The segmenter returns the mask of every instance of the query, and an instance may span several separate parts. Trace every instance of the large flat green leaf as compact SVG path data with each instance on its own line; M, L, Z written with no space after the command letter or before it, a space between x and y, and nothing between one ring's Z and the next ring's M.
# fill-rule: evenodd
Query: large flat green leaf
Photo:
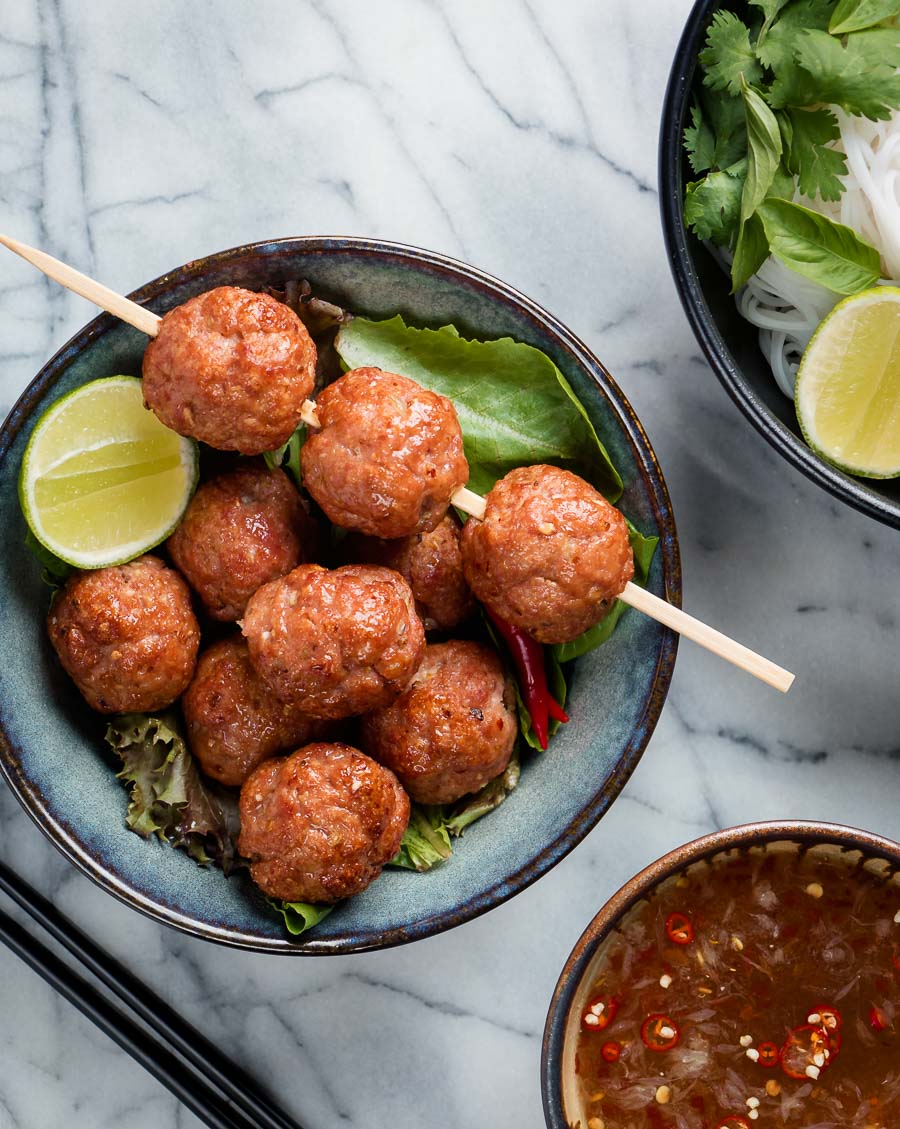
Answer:
M398 316L378 323L357 317L341 328L336 341L337 351L348 368L372 366L403 375L453 400L461 424L470 471L469 488L481 493L488 491L498 479L517 466L550 463L579 473L613 502L621 495L622 483L588 417L562 373L543 352L510 338L489 341L465 340L452 325L435 330L411 328Z

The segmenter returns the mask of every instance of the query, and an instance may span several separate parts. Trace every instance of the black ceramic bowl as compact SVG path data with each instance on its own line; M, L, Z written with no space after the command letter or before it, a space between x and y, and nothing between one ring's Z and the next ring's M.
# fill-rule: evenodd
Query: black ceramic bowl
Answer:
M588 1126L575 1071L575 1051L581 1015L596 974L601 945L626 914L661 883L684 872L695 863L745 848L816 850L863 861L887 870L900 892L900 844L880 836L846 826L798 820L746 824L709 834L667 853L626 883L601 909L586 928L564 966L552 998L543 1036L541 1082L545 1121L549 1129L584 1129Z
M519 786L503 806L467 831L447 863L424 874L389 869L362 894L346 901L312 931L294 942L246 875L199 868L182 852L137 837L125 827L126 795L103 744L104 718L89 711L53 657L44 626L48 594L39 577L40 568L24 548L25 527L15 491L22 454L33 427L50 402L87 380L119 373L139 375L146 337L104 314L80 331L37 375L0 431L0 524L5 532L0 574L0 771L29 814L57 847L95 881L128 904L185 932L232 945L271 952L328 954L386 947L433 934L487 911L541 876L580 841L613 802L639 759L660 714L671 676L677 643L673 634L636 612L626 614L609 643L576 661L568 708L572 721L559 732L546 755L526 758ZM674 523L664 483L651 446L630 406L598 360L568 329L526 297L476 269L430 252L374 240L301 237L248 245L186 264L143 287L134 298L161 313L200 292L225 283L253 288L305 277L320 294L360 314L380 319L401 312L414 324L434 327L453 322L466 337L513 337L543 350L559 366L579 397L625 482L620 507L644 532L660 536L648 588L672 602L680 603L680 568Z
M731 397L754 426L791 464L842 501L895 528L900 528L900 480L869 480L850 477L813 454L802 438L792 403L782 394L758 345L757 330L738 314L726 276L703 245L684 227L683 206L685 186L694 177L683 151L682 136L689 114L698 58L712 14L721 7L746 12L745 1L722 3L718 0L697 0L691 11L672 66L662 114L659 156L660 206L665 239L675 283L692 328L710 364Z

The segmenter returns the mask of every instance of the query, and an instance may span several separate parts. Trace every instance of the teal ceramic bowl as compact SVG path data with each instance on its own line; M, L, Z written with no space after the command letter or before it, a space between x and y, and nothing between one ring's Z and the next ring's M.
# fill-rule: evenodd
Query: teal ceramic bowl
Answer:
M637 763L658 720L671 677L677 645L674 635L633 611L626 614L609 644L576 662L568 707L572 720L555 738L546 754L526 757L519 786L506 803L458 839L451 861L425 874L389 870L365 892L343 904L310 933L292 941L247 877L200 869L184 854L130 833L124 823L126 797L103 743L104 720L89 711L55 661L43 628L48 594L23 543L26 530L16 498L19 464L33 425L51 401L88 380L117 373L140 375L144 336L104 314L85 327L42 369L10 414L0 433L0 524L6 541L0 572L0 769L23 807L62 853L106 890L147 915L194 935L247 949L279 953L328 954L388 947L434 934L488 911L544 874L585 836L614 800ZM676 532L666 488L648 439L624 396L597 359L568 329L526 297L474 268L426 251L372 240L300 237L239 247L184 265L142 288L132 297L160 313L213 286L231 284L254 288L305 277L322 296L372 318L401 313L415 325L434 327L453 322L466 337L514 337L548 353L573 386L626 483L621 508L641 530L661 537L649 582L653 592L680 604L681 582Z

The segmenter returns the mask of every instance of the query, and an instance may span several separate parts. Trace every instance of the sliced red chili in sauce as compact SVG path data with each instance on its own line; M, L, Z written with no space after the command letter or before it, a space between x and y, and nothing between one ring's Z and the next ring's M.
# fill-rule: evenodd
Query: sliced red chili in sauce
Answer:
M780 1053L781 1069L790 1077L796 1079L816 1078L819 1072L828 1066L835 1052L829 1034L819 1025L806 1024L793 1029L788 1035ZM814 1072L810 1074L810 1067Z
M586 1031L599 1031L605 1029L613 1020L618 1009L618 1005L615 999L608 997L596 997L587 1004L582 1013L582 1028Z
M685 914L675 912L669 915L665 922L665 930L669 940L676 944L683 945L690 944L694 939L694 929L690 920Z
M840 1012L835 1008L823 1005L812 1009L810 1015L818 1014L819 1018L817 1025L821 1025L830 1036L833 1032L840 1030L843 1022Z
M658 1053L662 1053L676 1046L680 1038L680 1033L677 1027L669 1017L660 1013L653 1013L645 1020L641 1028L641 1039L650 1050Z
M886 1016L882 1009L875 1005L873 1005L869 1013L869 1023L874 1031L879 1032L886 1030L890 1025Z
M750 1123L743 1116L737 1115L728 1115L722 1120L716 1123L716 1129L750 1129Z
M606 1041L601 1048L601 1056L607 1062L612 1063L617 1062L621 1054L621 1045L615 1041Z
M768 1068L779 1065L780 1051L778 1046L772 1042L761 1042L757 1047L759 1065Z

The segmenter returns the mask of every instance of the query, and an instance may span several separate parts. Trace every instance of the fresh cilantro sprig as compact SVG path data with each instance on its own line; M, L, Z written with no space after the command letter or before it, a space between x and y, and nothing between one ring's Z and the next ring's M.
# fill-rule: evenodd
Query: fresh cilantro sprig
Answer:
M886 120L900 105L900 0L748 0L737 11L719 10L712 19L701 55L702 83L692 106L684 142L691 168L698 178L687 186L684 212L686 224L699 236L733 252L732 283L736 291L773 253L794 270L840 293L852 293L878 278L878 252L849 229L793 202L796 192L807 199L840 200L847 171L846 157L833 147L841 132L832 106L872 120Z

